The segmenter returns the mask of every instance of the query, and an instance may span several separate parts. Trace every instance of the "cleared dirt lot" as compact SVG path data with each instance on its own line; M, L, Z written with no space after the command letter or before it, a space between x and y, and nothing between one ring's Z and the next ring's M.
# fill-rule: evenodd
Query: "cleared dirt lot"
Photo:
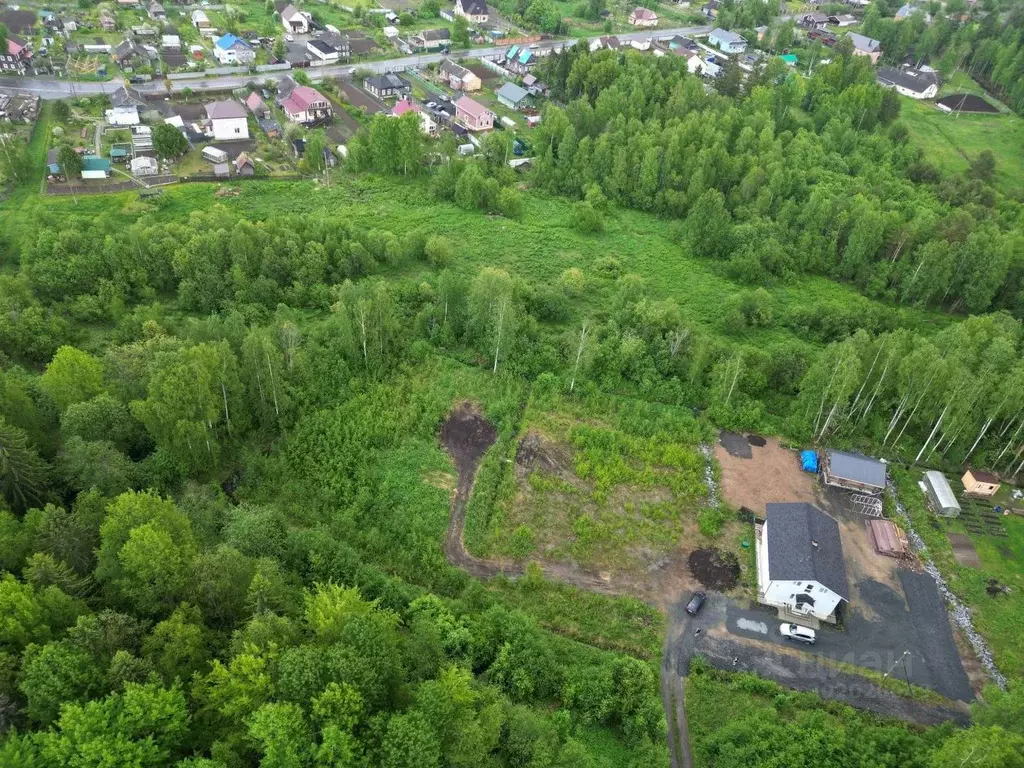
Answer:
M353 106L364 108L368 114L374 114L385 110L384 106L365 91L348 81L341 81L340 85L348 100Z
M731 455L718 440L714 446L714 455L721 468L721 484L723 497L727 503L737 508L747 507L763 518L766 503L784 501L799 501L818 503L816 477L800 470L797 454L781 446L776 438L769 438L764 447L750 446L751 458L747 459Z

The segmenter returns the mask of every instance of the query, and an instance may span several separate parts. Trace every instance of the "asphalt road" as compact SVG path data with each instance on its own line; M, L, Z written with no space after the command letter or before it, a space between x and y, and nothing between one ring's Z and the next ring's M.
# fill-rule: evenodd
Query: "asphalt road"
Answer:
M49 100L65 98L70 95L88 95L110 92L120 86L120 81L98 82L71 82L64 80L27 77L0 77L0 88L19 93L36 94ZM436 53L409 56L385 60L353 63L323 67L311 67L304 70L314 80L329 76L343 75L354 67L375 72L385 72L419 68L438 62L449 56ZM280 79L289 73L268 73L228 75L173 81L173 91L179 91L189 87L192 91L217 90L228 90L243 86L252 81L262 82L268 79ZM650 30L616 35L620 41L641 40L653 37L663 39L678 35L690 36L709 33L711 27L701 26L661 30ZM507 49L508 45L474 49L456 54L463 56L486 57L500 55ZM166 80L155 80L134 86L142 93L166 94ZM575 44L576 40L555 40L537 43L537 50L557 51Z

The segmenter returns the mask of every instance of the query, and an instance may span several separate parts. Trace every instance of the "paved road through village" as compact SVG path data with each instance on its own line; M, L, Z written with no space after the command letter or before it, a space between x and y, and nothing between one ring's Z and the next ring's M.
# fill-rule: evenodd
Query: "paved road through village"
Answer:
M81 96L110 92L120 86L120 80L104 82L72 82L65 80L29 77L0 77L0 88L20 93L40 95L44 99L61 99L73 94ZM344 75L354 67L375 72L399 71L420 68L448 57L442 54L422 54L398 58L323 67L312 67L304 70L315 80L323 77ZM228 90L244 86L249 82L279 79L288 73L271 72L254 74L246 73L173 81L173 90L178 91L188 88L193 91L216 90ZM688 36L706 34L712 28L705 26L618 34L619 41L643 40L652 37L663 39L678 35ZM496 46L455 53L456 56L492 57L503 53L508 46ZM536 43L538 51L558 51L575 44L576 40L555 40ZM166 81L161 79L135 86L141 92L155 94L167 94Z

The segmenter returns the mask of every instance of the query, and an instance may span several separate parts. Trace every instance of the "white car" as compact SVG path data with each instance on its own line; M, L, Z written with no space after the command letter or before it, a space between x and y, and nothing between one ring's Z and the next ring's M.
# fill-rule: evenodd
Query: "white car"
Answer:
M792 623L783 623L780 627L780 632L783 636L793 640L810 644L816 643L816 634L814 630Z
M294 36L290 34L286 34L284 39L288 42L294 42Z
M436 102L430 101L426 103L425 107L432 110L437 108L437 106Z

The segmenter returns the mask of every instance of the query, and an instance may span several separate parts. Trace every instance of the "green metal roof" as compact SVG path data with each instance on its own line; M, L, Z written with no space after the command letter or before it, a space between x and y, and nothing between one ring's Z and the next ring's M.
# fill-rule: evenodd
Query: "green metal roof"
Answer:
M111 168L110 160L106 158L101 158L93 156L83 158L83 171L109 171Z

